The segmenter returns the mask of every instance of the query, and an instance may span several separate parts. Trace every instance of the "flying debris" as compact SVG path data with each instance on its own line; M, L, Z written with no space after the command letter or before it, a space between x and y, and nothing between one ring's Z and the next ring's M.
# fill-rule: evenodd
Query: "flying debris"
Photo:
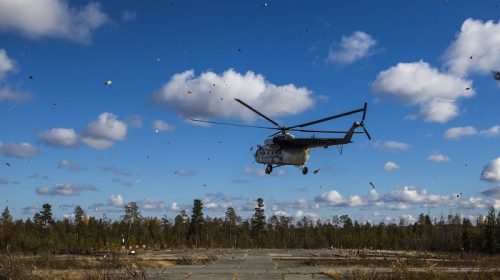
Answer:
M241 52L241 48L238 48L237 51L240 52Z
M219 99L222 101L225 99L221 98Z
M33 76L31 75L30 74L28 78L30 79L33 79Z
M466 90L470 90L472 88L468 87L466 88L464 89Z
M470 56L470 59L473 59L473 56Z
M460 194L456 194L457 199L458 198L462 196L462 192L458 193Z
M106 80L104 84L108 86L109 87L113 86L112 85L112 80L107 80L107 82Z
M368 183L371 185L372 189L375 189L375 184L374 186L373 182Z
M251 146L250 149L250 151L253 151L253 146Z
M10 167L11 165L11 164L7 162L6 164L5 162L6 166Z
M189 89L187 93L189 94L192 94L192 91L190 90Z
M160 58L158 56L156 59L157 62L160 62Z
M207 186L206 182L204 185L203 183L203 187L206 187Z
M266 8L270 5L267 3L263 3L262 6L264 8Z
M315 170L314 169L313 173L316 174L320 171L320 168L319 168Z
M493 70L492 72L495 80L500 80L500 71L497 71Z

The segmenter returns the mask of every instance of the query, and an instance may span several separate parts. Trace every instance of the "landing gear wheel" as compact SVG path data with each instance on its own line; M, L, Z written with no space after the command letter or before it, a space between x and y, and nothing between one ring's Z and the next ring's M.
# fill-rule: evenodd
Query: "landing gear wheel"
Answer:
M302 172L302 174L306 175L308 172L308 168L307 167L303 167Z
M265 170L265 174L271 174L271 173L273 169L272 165L268 164Z

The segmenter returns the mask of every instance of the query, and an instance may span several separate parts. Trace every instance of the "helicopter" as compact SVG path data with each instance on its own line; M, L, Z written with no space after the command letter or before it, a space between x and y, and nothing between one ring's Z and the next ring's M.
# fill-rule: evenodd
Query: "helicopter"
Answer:
M352 143L351 139L355 133L364 133L371 141L371 137L365 127L365 118L367 110L367 103L361 108L331 116L317 120L292 126L285 126L278 123L236 97L235 100L247 108L274 125L275 127L258 126L209 121L191 118L192 121L222 125L277 130L277 132L271 135L264 141L264 145L258 145L254 155L254 160L258 163L266 165L265 174L271 174L274 168L287 165L292 165L298 167L305 176L308 172L308 168L305 164L309 158L311 148L317 148L321 147L326 148L330 146L338 146L342 154L342 145ZM346 131L318 130L302 129L305 127L343 117L362 112L362 117L360 122L354 122L350 128ZM297 138L289 132L291 131L313 133L345 134L339 138L318 138L314 137L308 138ZM355 130L360 126L364 130L361 132Z

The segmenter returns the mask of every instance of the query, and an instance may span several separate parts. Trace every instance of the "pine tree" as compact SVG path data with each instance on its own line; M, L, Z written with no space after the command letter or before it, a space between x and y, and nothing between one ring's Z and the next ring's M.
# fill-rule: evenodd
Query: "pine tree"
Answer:
M192 212L190 226L189 235L192 241L193 239L194 241L196 249L197 248L201 238L201 232L204 220L203 213L203 204L200 199L194 199Z
M224 224L226 229L228 244L233 247L237 246L236 245L236 231L237 225L240 221L241 219L236 213L233 207L228 207L225 213L225 217Z
M254 214L251 220L251 236L255 245L259 246L257 247L262 247L265 228L266 225L265 220L266 219L264 209L264 201L262 198L258 198L257 201L257 207L253 209L255 210Z

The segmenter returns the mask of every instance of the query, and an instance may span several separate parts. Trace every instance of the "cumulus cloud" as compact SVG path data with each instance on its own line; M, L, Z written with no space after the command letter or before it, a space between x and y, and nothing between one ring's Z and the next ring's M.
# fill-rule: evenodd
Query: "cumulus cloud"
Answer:
M459 109L457 103L458 98L473 97L472 81L468 80L449 74L440 72L422 60L418 62L406 63L400 63L390 68L379 73L372 86L375 92L381 97L385 97L407 105L418 105L420 109L419 115L426 121L443 123L455 117L459 114Z
M366 205L367 201L360 196L357 195L351 196L348 198L344 198L339 192L335 190L331 190L331 191L326 192L316 198L315 200L320 203L322 202L326 203L331 206L338 207L357 207Z
M494 159L487 164L483 169L481 175L481 180L492 182L496 182L500 181L500 157L495 159Z
M169 207L170 210L173 211L178 211L180 209L179 204L178 202L172 202Z
M31 206L23 207L22 209L22 213L26 215L33 215L39 212L38 207L37 205L33 205Z
M70 6L69 1L63 0L9 0L5 1L0 1L0 31L7 31L18 32L29 38L56 37L84 43L89 43L93 32L100 27L109 22L108 16L102 12L101 7L99 3L90 3L81 7Z
M484 22L470 18L463 22L460 32L457 35L455 40L449 47L444 54L445 64L449 71L460 76L466 76L473 73L486 74L500 65L500 51L497 49L500 44L500 22L488 21Z
M24 142L20 143L4 143L0 142L0 154L4 156L9 157L27 158L32 157L38 154L38 152L36 148L32 145L28 143Z
M497 185L497 186L486 189L481 192L481 194L488 197L492 197L500 199L500 185Z
M419 204L423 206L435 206L442 203L449 201L450 197L451 196L447 196L428 194L426 189L422 188L417 188L413 186L405 186L401 188L397 188L386 194L381 198L386 203L398 203Z
M458 207L461 209L469 209L467 210L476 209L484 209L488 207L492 204L491 202L486 200L482 198L477 198L471 197L468 199L462 200L458 202Z
M8 87L1 87L0 90L0 102L5 101L11 103L21 103L29 101L33 99L33 95L27 92L16 90L14 90Z
M79 143L79 136L73 129L69 128L55 128L48 130L44 131L38 134L38 137L41 142L47 145L57 147L76 147Z
M245 173L254 175L263 176L284 176L288 175L288 172L285 170L272 170L274 171L270 174L265 174L265 170L264 169L254 168L247 166L244 168Z
M296 114L312 107L313 103L311 91L303 87L297 87L293 84L281 85L275 85L268 81L262 75L249 71L242 74L230 69L220 75L211 71L206 71L198 76L191 70L173 75L163 88L153 93L150 98L151 103L160 107L177 112L183 119L196 118L209 119L217 117L232 118L238 118L248 122L256 119L256 114L242 107L234 98L239 98L269 117L283 116Z
M487 137L492 137L500 135L500 125L496 125L491 127L490 128L485 130L481 130L479 133L479 135Z
M411 146L408 144L403 142L393 141L376 141L374 144L375 147L378 148L395 151L399 151L406 150Z
M0 79L1 79L9 72L15 69L15 61L9 58L5 50L6 49L0 49Z
M118 120L116 115L111 113L105 112L98 116L98 119L89 123L84 132L84 135L99 139L116 140L122 140L126 137L127 131L127 124L123 122Z
M117 116L111 113L105 112L98 116L98 119L88 124L82 135L82 143L91 147L98 149L106 149L114 145L114 142L118 140L124 140L126 136L127 132L127 124L117 119Z
M467 126L463 127L454 127L450 128L445 131L444 136L447 139L458 139L462 137L463 136L472 136L477 134L477 131L475 127L471 126Z
M66 169L74 172L78 172L83 171L88 169L84 166L73 162L65 159L62 160L60 160L58 164L58 169Z
M449 162L450 160L450 158L449 157L438 152L434 152L430 155L429 155L427 159L430 161L439 162Z
M389 161L385 163L383 169L386 171L391 171L399 169L399 165L398 165L395 163L391 161Z
M87 184L81 184L65 183L63 184L58 184L55 186L51 188L42 186L36 188L36 193L39 195L45 195L54 196L58 195L65 196L79 196L81 191L97 191L97 190L93 185Z
M148 198L142 200L137 202L140 208L146 211L160 211L164 209L165 207L164 202L158 199Z
M108 203L112 206L123 206L125 205L124 198L119 194L115 195L110 195L110 197L108 199Z
M327 61L332 63L345 64L350 64L370 55L371 55L373 48L377 43L375 39L367 33L360 31L355 31L352 35L348 36L342 36L341 42L339 48L330 50L328 56Z
M164 121L160 120L154 120L152 124L152 129L156 132L171 131L175 129L175 126L168 123Z

